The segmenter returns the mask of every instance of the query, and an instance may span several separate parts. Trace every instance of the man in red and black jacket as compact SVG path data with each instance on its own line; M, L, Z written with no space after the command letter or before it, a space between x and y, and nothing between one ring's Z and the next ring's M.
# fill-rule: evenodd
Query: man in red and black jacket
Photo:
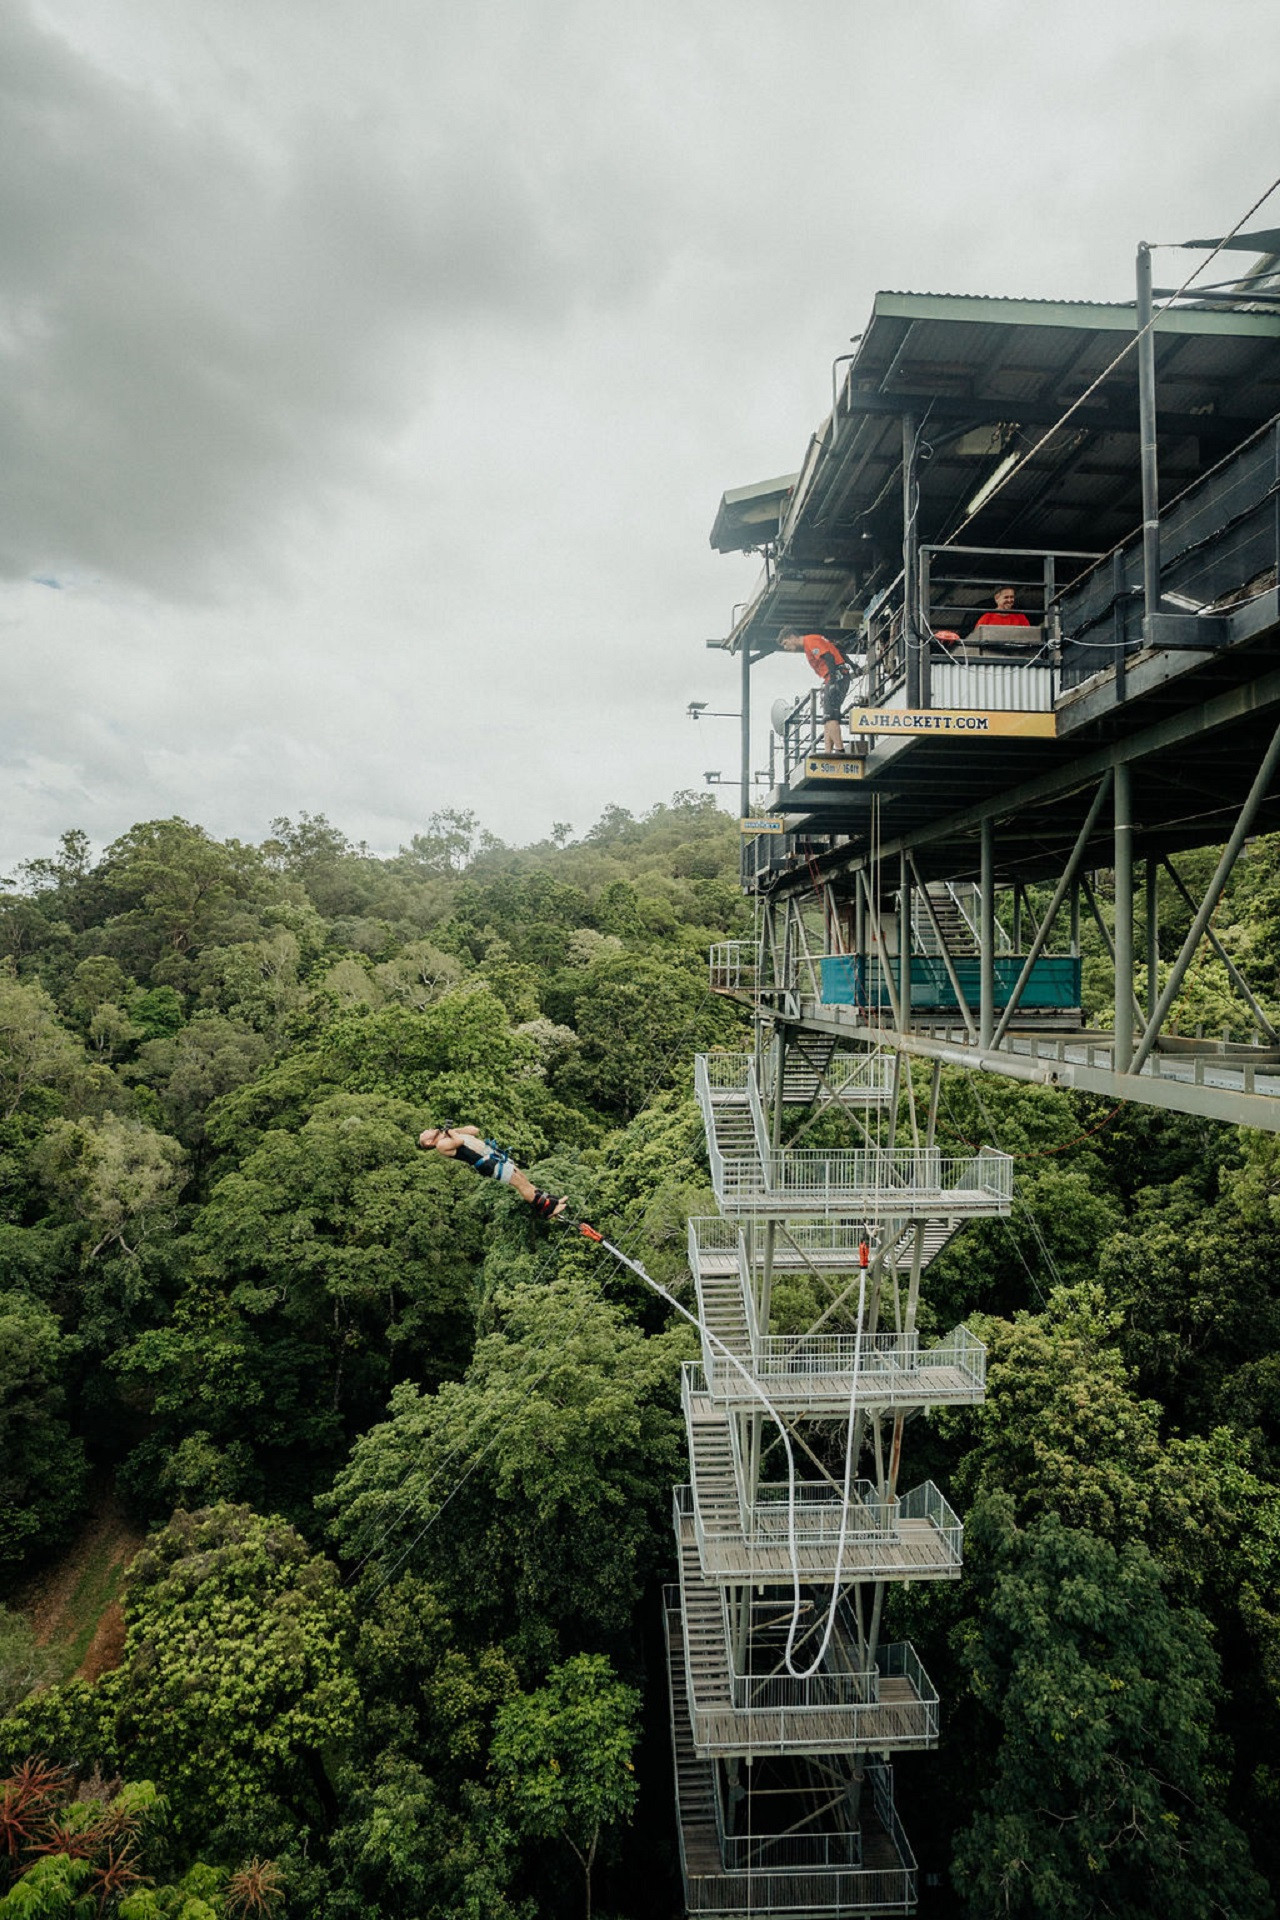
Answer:
M802 634L797 628L787 628L779 636L780 649L790 652L803 652L813 670L823 683L822 712L824 723L824 751L838 755L845 752L841 717L851 678L849 665L840 649L823 635L816 633Z

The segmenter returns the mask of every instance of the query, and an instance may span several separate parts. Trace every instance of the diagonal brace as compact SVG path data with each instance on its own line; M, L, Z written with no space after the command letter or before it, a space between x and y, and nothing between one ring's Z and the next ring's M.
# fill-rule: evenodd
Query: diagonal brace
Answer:
M1162 1027L1232 871L1259 807L1269 788L1280 757L1280 726L1272 737L1239 816L1164 989L1147 1025L1146 1033L1129 1069L1136 1076L1151 1055Z
M1046 945L1057 915L1080 866L1114 776L1109 771L1100 782L1062 875L1058 883L994 1034L992 1042L993 1049L999 1046L1016 1012L1034 967Z
M1264 1013L1240 971L1223 946L1212 925L1207 924L1206 935L1225 967L1231 980L1246 1001L1262 1030L1273 1043L1280 1037L1268 1016ZM1187 906L1195 913L1195 904L1190 892L1166 854L1162 859L1162 863Z
M927 888L922 881L913 854L908 852L907 857L913 877L923 899L953 993L964 1021L970 1042L976 1044L978 1039L978 1032L964 993L942 928L933 902Z

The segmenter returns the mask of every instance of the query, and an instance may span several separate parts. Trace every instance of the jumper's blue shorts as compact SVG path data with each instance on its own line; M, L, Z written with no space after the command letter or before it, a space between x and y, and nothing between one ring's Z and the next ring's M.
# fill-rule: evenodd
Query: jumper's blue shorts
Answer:
M468 1136L457 1147L454 1157L469 1165L479 1176L495 1179L503 1183L510 1183L515 1170L515 1163L503 1148L492 1140L483 1141L483 1151L474 1141L474 1136Z

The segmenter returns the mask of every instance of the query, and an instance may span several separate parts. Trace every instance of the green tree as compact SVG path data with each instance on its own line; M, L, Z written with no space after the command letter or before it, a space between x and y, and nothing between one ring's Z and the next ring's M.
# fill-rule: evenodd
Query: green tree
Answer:
M957 1490L966 1497L1002 1489L1012 1497L1020 1521L1048 1514L1117 1544L1145 1534L1150 1524L1153 1478L1159 1457L1158 1406L1133 1395L1130 1371L1116 1343L1118 1319L1108 1315L1099 1287L1054 1289L1043 1314L1019 1314L1012 1323L978 1318L973 1323L989 1349L987 1398L974 1418L978 1437L956 1472Z
M6 967L0 967L0 1121L11 1120L20 1110L33 1108L43 1114L58 1111L62 1102L50 1099L52 1094L68 1095L82 1088L88 1078L82 1046L58 1021L54 1003L42 984L20 981Z
M13 1573L35 1552L61 1542L81 1511L86 1474L83 1444L73 1436L63 1413L65 1399L63 1381L78 1345L62 1333L58 1318L45 1306L25 1294L0 1291L0 1575Z
M994 1493L971 1514L968 1530L971 1566L983 1602L980 1614L961 1629L963 1659L987 1729L987 1752L978 1764L979 1810L955 1843L954 1878L974 1917L999 1913L1028 1920L1144 1920L1154 1912L1173 1920L1245 1920L1271 1911L1266 1889L1250 1864L1246 1841L1216 1807L1208 1745L1219 1670L1203 1615L1171 1605L1162 1588L1159 1567L1139 1542L1116 1548L1049 1515L1020 1530L1007 1497Z
M537 1840L563 1840L583 1867L585 1920L591 1920L591 1877L602 1830L633 1813L637 1792L632 1756L638 1735L639 1694L618 1681L604 1656L579 1655L552 1669L544 1685L531 1693L517 1693L498 1710L491 1763L500 1785L500 1795L520 1833Z
M46 1188L83 1227L86 1265L113 1248L132 1258L145 1240L172 1225L177 1198L185 1180L185 1156L178 1142L138 1121L107 1112L99 1123L89 1119L56 1121L49 1127L32 1160Z
M685 1072L694 1052L731 1041L739 1026L734 1012L708 994L702 977L684 964L656 954L628 954L600 959L582 974L574 993L571 1022L580 1037L582 1060L566 1090L625 1120L635 1115L659 1087L670 1085Z
M324 1758L348 1737L358 1700L347 1656L352 1614L333 1567L284 1522L223 1504L193 1513L179 1510L132 1562L125 1603L126 1637L122 1664L98 1684L115 1717L116 1738L131 1767L164 1781L176 1835L233 1857L249 1848L274 1847L303 1825L329 1825L337 1807Z
M324 1507L333 1514L333 1533L350 1559L368 1556L369 1579L378 1581L404 1564L433 1578L454 1614L488 1632L509 1634L515 1623L526 1658L546 1658L560 1642L625 1633L645 1577L666 1557L670 1490L683 1458L682 1429L676 1410L677 1361L688 1345L681 1331L648 1339L586 1280L565 1278L548 1285L518 1284L494 1297L495 1329L480 1340L465 1378L428 1397L406 1384L392 1395L390 1420L361 1436Z
M411 1369L431 1383L463 1368L470 1339L473 1274L484 1245L483 1205L489 1194L479 1183L415 1148L420 1116L395 1101L369 1094L341 1094L321 1103L298 1133L272 1130L216 1186L193 1226L193 1278L170 1322L145 1331L112 1361L137 1405L159 1419L168 1448L200 1433L205 1445L243 1449L261 1458L276 1449L323 1468L348 1429L375 1417L396 1374ZM203 1490L193 1481L188 1494L250 1491L219 1479L228 1463L210 1458L215 1476Z

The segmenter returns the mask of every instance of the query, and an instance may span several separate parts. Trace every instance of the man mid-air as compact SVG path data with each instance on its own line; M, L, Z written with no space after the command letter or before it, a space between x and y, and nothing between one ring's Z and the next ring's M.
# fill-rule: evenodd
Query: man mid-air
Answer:
M548 1220L561 1217L567 1205L567 1199L542 1192L534 1185L506 1151L495 1142L484 1138L476 1126L448 1122L441 1126L427 1128L419 1137L419 1146L426 1150L434 1150L446 1158L458 1160L471 1167L478 1175L510 1185L532 1208L539 1218Z

